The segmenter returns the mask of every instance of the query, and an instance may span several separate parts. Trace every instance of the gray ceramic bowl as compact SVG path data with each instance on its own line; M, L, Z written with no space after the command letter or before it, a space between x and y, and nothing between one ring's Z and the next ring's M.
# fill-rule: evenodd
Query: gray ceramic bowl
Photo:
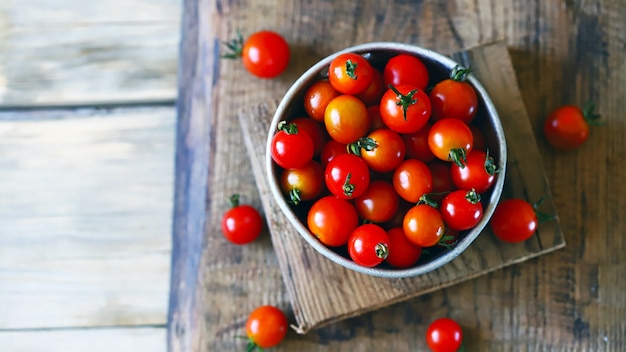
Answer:
M310 233L305 222L301 220L303 216L292 209L281 191L278 181L279 177L279 169L272 160L270 150L271 138L276 133L278 122L305 115L302 106L304 93L311 84L324 77L333 58L342 53L352 52L361 54L376 66L383 65L390 58L398 54L405 53L411 54L421 59L429 69L432 82L447 78L450 72L458 63L446 56L418 46L392 42L375 42L350 47L326 57L314 65L298 78L283 97L273 117L268 133L266 149L266 170L272 194L281 209L298 232L306 242L321 254L332 261L351 270L370 275L388 278L404 278L417 276L434 270L450 262L465 250L478 236L488 223L500 198L503 186L507 155L505 138L498 114L486 91L476 78L470 75L468 80L476 90L479 100L479 109L473 124L477 124L482 130L489 150L501 170L492 189L487 193L482 195L484 208L483 217L476 227L462 234L461 239L452 250L442 250L435 256L426 261L421 260L413 267L405 269L396 269L383 265L372 268L363 267L353 262L347 254L335 248L330 248L318 241L314 235Z

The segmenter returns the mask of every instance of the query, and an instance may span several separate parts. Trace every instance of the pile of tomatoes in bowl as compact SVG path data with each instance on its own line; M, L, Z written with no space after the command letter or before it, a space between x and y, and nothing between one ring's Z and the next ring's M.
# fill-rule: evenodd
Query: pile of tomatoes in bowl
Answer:
M410 277L433 270L458 256L478 235L488 222L502 191L506 161L506 143L497 113L484 89L467 68L442 55L420 47L397 43L369 43L349 48L323 59L302 75L287 92L273 118L267 141L267 170L273 195L281 209L305 240L319 252L340 265L367 274L385 277Z

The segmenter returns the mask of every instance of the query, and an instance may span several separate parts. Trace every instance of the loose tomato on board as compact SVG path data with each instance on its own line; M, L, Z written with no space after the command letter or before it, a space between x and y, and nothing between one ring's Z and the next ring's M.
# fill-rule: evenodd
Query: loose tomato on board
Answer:
M235 194L230 197L231 207L222 217L221 228L224 235L230 242L240 245L249 243L257 239L262 231L263 225L263 220L257 210L253 207L247 204L241 205L239 202L239 194Z
M379 105L381 118L384 124L390 129L396 132L405 134L416 132L426 125L431 115L431 105L428 96L423 90L411 85L400 85L396 87L390 85L388 90L383 95Z
M451 161L459 167L464 167L467 161L466 157L473 148L473 136L469 127L462 120L453 118L443 118L433 124L429 132L428 141L429 147L435 156L441 160L447 161Z
M418 202L421 196L432 191L432 185L433 181L431 172L428 166L423 162L416 159L405 159L394 171L392 177L392 183L394 188L400 197L409 202L414 203Z
M439 82L434 86L429 95L432 107L432 117L433 121L437 121L442 118L447 117L456 118L460 119L466 123L470 123L475 116L478 109L478 100L476 92L472 85L466 81L472 69L457 66L451 71L450 78Z
M352 154L343 154L332 159L326 166L324 174L326 186L331 193L337 197L343 199L353 199L358 197L364 193L369 186L370 180L370 171L364 160L357 156Z
M385 261L390 265L397 268L408 268L417 263L421 255L422 251L421 247L414 245L406 236L402 227L395 227L388 230L387 233L389 237L389 253Z
M359 224L358 213L352 204L346 200L338 198L334 196L326 196L319 199L312 205L307 214L307 225L310 232L322 243L327 246L334 247L345 245L353 231Z
M450 174L452 181L457 188L462 189L474 189L477 193L482 194L491 188L495 181L498 171L499 171L494 159L487 153L481 150L473 150L466 158L466 163L464 167L461 167L455 164L451 164Z
M443 219L439 211L431 205L425 204L418 204L407 211L403 219L403 229L408 239L414 244L420 247L431 247L437 245L444 235L446 227Z
M382 128L371 132L365 137L359 140L355 146L358 150L358 154L363 158L371 170L383 173L393 171L405 159L406 151L406 146L401 136L397 133L386 128Z
M364 224L356 228L351 235L348 242L348 249L349 255L354 262L362 266L369 267L373 267L378 265L386 259L389 253L389 237L383 228L374 224Z
M314 150L314 144L310 136L304 132L300 132L295 124L282 121L278 124L278 132L272 137L271 146L271 157L281 168L298 168L304 166L313 158Z
M367 108L363 102L354 96L348 95L340 95L333 99L328 105L325 111L324 122L326 129L331 138L341 143L346 144L355 142L369 131L370 122Z
M460 231L471 229L476 226L482 217L483 211L480 195L475 192L472 188L471 190L455 190L444 197L440 206L440 211L443 219L449 229Z
M399 197L392 185L388 182L383 180L376 180L371 182L369 186L365 192L354 200L354 205L360 217L368 221L375 223L383 223L391 220L395 215L399 207Z
M426 341L432 352L456 352L461 348L463 336L462 330L459 324L451 318L439 318L431 323L428 328L426 334Z
M264 305L253 310L248 317L246 324L246 333L249 341L246 350L251 351L264 348L270 348L279 344L284 338L287 332L288 324L287 318L281 310L274 306L268 305Z
M317 121L322 122L324 121L324 114L327 107L331 100L342 94L335 90L328 80L321 80L312 84L305 92L303 103L305 111L307 115Z
M384 82L386 86L390 85L397 86L405 84L414 86L422 90L425 90L429 81L429 73L425 64L417 57L407 54L400 54L389 59L384 68L383 72Z
M242 36L239 32L237 38L225 43L227 47L231 52L222 56L223 58L234 59L241 58L244 66L249 72L258 77L263 78L272 78L278 76L287 68L290 57L290 50L288 45L284 38L279 34L272 31L265 30L254 33L244 41Z
M588 102L582 111L578 106L569 105L561 106L549 114L544 124L544 134L550 145L559 150L572 150L581 146L589 137L589 125L599 125L598 119L601 118L599 114L594 113L594 105Z
M495 236L503 241L513 243L522 242L527 240L534 235L540 221L546 221L554 219L554 216L542 213L537 211L537 207L541 204L542 200L533 205L525 200L516 198L511 198L502 201L498 204L490 220L490 226Z
M322 192L324 184L324 170L318 161L312 160L304 166L300 168L288 169L283 170L280 177L280 187L284 194L288 196L292 204L297 205L304 201L312 200L318 197Z
M365 92L371 84L374 74L374 69L370 63L363 56L353 53L345 53L339 55L332 60L329 67L328 74L329 81L336 90L344 94L351 95L356 95Z

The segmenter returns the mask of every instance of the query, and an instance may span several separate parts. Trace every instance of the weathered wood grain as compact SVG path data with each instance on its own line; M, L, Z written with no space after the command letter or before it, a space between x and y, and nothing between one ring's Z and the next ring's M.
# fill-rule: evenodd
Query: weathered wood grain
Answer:
M33 0L29 1L0 1L0 106L18 106L79 105L161 101L174 101L176 94L176 70L180 29L181 2L177 0L134 0L121 4L117 2L96 2L69 0L51 2Z
M199 258L199 263L191 261L185 270L198 267L198 282L183 294L195 298L192 306L176 306L196 318L170 327L171 350L225 350L241 348L243 342L233 337L242 333L247 311L261 303L273 303L285 309L288 296L281 287L276 257L262 253L269 250L268 237L249 247L230 247L216 230L220 214L228 206L220 200L234 189L247 195L246 200L259 206L250 168L240 160L245 156L238 132L238 123L232 119L234 111L280 97L295 77L316 60L340 48L371 40L394 40L418 44L443 52L452 52L502 38L508 43L521 93L540 149L568 245L565 249L442 290L312 331L303 337L292 333L277 350L425 350L423 340L406 336L422 336L429 322L443 315L454 317L463 325L468 350L599 350L620 351L626 340L626 307L623 278L626 269L619 258L625 247L621 233L626 229L624 209L624 122L621 111L625 88L619 83L626 73L624 55L626 3L606 0L541 2L493 1L426 1L415 2L335 1L289 2L206 2L201 10L212 14L211 22L197 12L186 18L183 28L199 28L202 37L209 31L216 36L188 43L197 47L183 51L193 65L184 65L181 72L196 80L181 80L181 91L198 98L195 103L213 107L215 113L180 119L184 129L209 123L214 138L206 137L185 145L184 156L201 150L213 156L206 183L186 182L180 202L184 204L186 194L204 193L207 199L194 211L204 213L206 203L212 207L206 214L206 231L201 238L205 246L183 258ZM206 49L240 30L245 34L266 27L283 33L294 49L291 64L284 76L272 81L257 80L246 73L237 62L206 61ZM550 110L563 103L581 103L592 97L608 125L594 129L586 146L572 153L562 153L551 150L541 137L541 123ZM206 95L198 71L220 70L212 78L212 94ZM197 244L198 231L178 232L175 237ZM223 141L234 143L224 150Z
M134 352L139 351L162 352L166 351L165 339L166 331L165 327L128 328L77 329L61 330L21 331L8 331L0 332L0 345L5 352L82 352L86 351L99 352L108 352L112 351L123 352Z
M150 325L164 324L166 319L171 247L170 235L171 227L175 112L173 107L100 110L91 109L0 113L0 248L0 329Z

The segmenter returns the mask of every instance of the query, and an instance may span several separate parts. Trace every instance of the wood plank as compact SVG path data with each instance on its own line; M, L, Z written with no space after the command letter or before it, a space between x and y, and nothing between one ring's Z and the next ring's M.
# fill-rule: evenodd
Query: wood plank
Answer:
M171 245L170 241L173 171L174 109L170 107L101 110L91 109L0 113L0 202L0 329L164 324L166 317Z
M82 352L86 351L99 352L108 352L112 351L123 352L148 351L155 352L166 351L165 337L166 331L165 327L147 327L143 328L111 328L89 329L48 330L34 331L6 331L0 332L0 345L5 352L38 352L42 351L55 352Z
M249 202L260 205L251 188L251 170L239 161L244 151L241 145L227 147L230 157L220 156L219 161L238 160L232 165L222 166L219 171L237 170L237 177L226 178L215 169L223 141L238 140L238 124L230 118L235 110L280 97L295 78L314 61L342 47L373 40L394 40L419 44L445 53L504 38L509 46L520 88L542 156L568 244L564 250L420 297L312 331L303 337L292 334L275 350L426 350L421 337L430 321L444 315L458 319L465 331L466 347L470 350L620 350L625 340L625 322L624 281L619 279L626 271L619 258L624 249L623 185L620 180L624 170L623 119L619 118L625 88L618 83L624 74L624 24L620 19L626 17L625 3L607 0L542 2L537 0L523 3L510 1L400 2L322 1L278 3L207 2L183 21L191 48L184 46L183 56L190 63L181 67L180 90L190 97L196 94L195 106L210 106L215 113L205 114L206 110L192 111L184 102L179 109L194 116L181 118L180 131L190 131L192 126L210 126L211 134L199 139L180 138L187 141L178 158L213 155L207 176L208 186L196 178L177 190L179 204L192 204L185 214L207 214L205 219L195 219L195 224L207 224L205 233L178 227L175 238L185 243L205 243L202 249L177 255L186 279L192 277L193 268L198 268L198 282L194 283L173 281L173 311L194 318L169 324L170 350L218 350L242 348L241 342L233 337L242 333L246 312L260 303L273 303L285 309L288 297L280 284L276 259L256 254L270 244L267 238L248 248L230 248L213 229L226 205L219 200L233 190L247 192ZM260 28L271 28L283 34L295 49L289 70L277 80L265 81L251 78L236 62L217 62L217 56L207 57L204 50L240 29L245 34ZM579 103L594 97L610 128L595 129L587 146L573 153L559 153L550 149L540 137L542 120L552 108L565 103ZM208 72L217 67L212 94L199 90L205 78L195 72ZM215 306L231 307L232 320L214 311ZM177 305L176 295L182 292L185 297L193 297L191 305ZM186 195L206 193L206 200L187 203ZM209 293L224 292L222 301ZM187 170L178 170L179 178L186 178ZM248 278L260 280L258 285L249 284Z
M173 101L176 96L176 72L180 25L180 2L169 0L136 0L122 4L115 2L87 2L75 0L65 0L61 2L32 1L0 3L0 12L4 18L0 30L0 107L64 105L79 105L157 101Z

